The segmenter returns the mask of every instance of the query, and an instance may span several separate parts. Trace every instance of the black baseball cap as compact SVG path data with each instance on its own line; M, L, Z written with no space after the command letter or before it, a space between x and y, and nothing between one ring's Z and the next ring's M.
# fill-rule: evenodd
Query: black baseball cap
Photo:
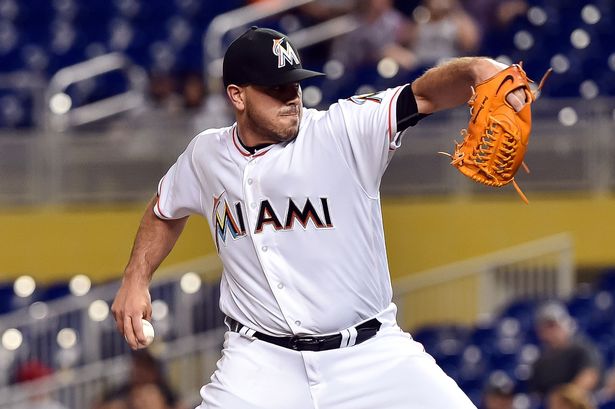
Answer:
M223 62L223 81L226 88L229 84L271 86L295 82L314 77L326 75L320 72L304 69L297 51L286 35L271 29L253 26L230 44L225 54Z

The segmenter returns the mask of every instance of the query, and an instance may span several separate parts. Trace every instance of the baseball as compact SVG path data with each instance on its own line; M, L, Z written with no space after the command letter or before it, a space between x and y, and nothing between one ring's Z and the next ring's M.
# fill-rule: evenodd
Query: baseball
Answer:
M155 335L154 329L152 325L149 321L143 319L141 320L144 336L145 334L146 342L146 346L148 346L153 342Z

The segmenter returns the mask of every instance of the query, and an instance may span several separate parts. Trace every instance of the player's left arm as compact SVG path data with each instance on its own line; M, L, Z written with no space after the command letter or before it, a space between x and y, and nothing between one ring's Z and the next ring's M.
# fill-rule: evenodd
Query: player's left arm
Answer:
M588 367L581 370L574 378L571 382L583 390L589 393L593 391L597 386L600 380L600 374L598 368L594 367Z
M572 380L571 383L588 392L592 392L599 384L601 376L601 369L603 365L601 356L595 347L588 345L583 345L583 347L580 351L578 359L578 372Z
M430 69L414 81L411 85L419 113L424 115L455 107L468 101L472 95L472 87L490 78L508 66L486 57L460 57ZM509 95L508 101L518 112L525 103L525 94L520 91Z

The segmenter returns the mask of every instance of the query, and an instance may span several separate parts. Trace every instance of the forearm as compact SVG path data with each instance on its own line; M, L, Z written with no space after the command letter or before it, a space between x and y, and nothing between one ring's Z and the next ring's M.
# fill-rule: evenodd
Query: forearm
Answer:
M598 384L600 376L598 370L595 368L585 368L573 379L572 383L576 385L585 391L590 392L594 390Z
M128 264L124 273L124 280L130 280L137 283L148 285L155 271L170 252L178 239L187 221L187 217L175 220L161 220L154 214L153 209L157 199L155 196L149 203L141 221L135 240Z
M472 94L471 87L491 77L507 66L484 57L460 57L430 69L412 83L412 90L417 101L419 113L428 114L460 105L468 101Z

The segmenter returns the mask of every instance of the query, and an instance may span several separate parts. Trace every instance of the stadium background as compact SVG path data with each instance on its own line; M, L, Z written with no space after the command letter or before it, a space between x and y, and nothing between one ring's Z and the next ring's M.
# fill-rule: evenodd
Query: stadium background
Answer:
M231 120L219 90L219 56L227 42L254 22L289 32L302 46L304 65L326 71L329 78L309 82L304 86L305 105L325 107L337 98L407 82L425 69L420 63L405 68L392 57L347 67L331 58L334 45L346 32L369 31L354 12L314 13L311 1L262 1L246 11L244 1L168 0L145 1L5 0L0 2L0 243L2 249L0 299L0 374L0 407L16 407L31 398L33 384L17 383L19 368L36 359L55 373L37 385L69 408L94 407L96 401L127 377L128 366L119 364L128 351L114 331L107 309L128 254L141 213L159 178L194 134L205 127L227 125ZM537 344L531 326L531 314L538 299L562 298L581 325L599 344L608 365L615 364L615 324L612 312L615 220L613 190L615 186L613 126L615 119L615 34L612 28L615 4L608 0L582 1L536 0L480 3L486 8L516 3L511 18L500 26L485 26L480 14L474 15L483 40L471 54L489 55L506 62L523 60L530 77L538 78L549 65L556 70L535 107L535 128L527 159L533 174L518 177L532 204L524 206L509 188L490 190L467 181L434 152L450 149L468 115L465 108L433 116L406 135L404 146L396 155L383 182L383 210L391 270L400 307L400 322L415 333L471 397L478 401L483 383L495 371L502 371L519 381L517 406L530 405L523 384L529 346ZM166 374L185 401L195 404L197 387L206 382L218 355L220 314L215 313L218 265L206 221L194 217L163 268L154 295L159 314L153 325L162 333L153 349L166 366ZM393 6L415 25L425 24L425 7L417 1L395 1ZM468 354L477 345L482 348L481 368L470 375L460 373ZM485 346L511 340L516 348L504 351ZM360 9L372 1L359 0Z

